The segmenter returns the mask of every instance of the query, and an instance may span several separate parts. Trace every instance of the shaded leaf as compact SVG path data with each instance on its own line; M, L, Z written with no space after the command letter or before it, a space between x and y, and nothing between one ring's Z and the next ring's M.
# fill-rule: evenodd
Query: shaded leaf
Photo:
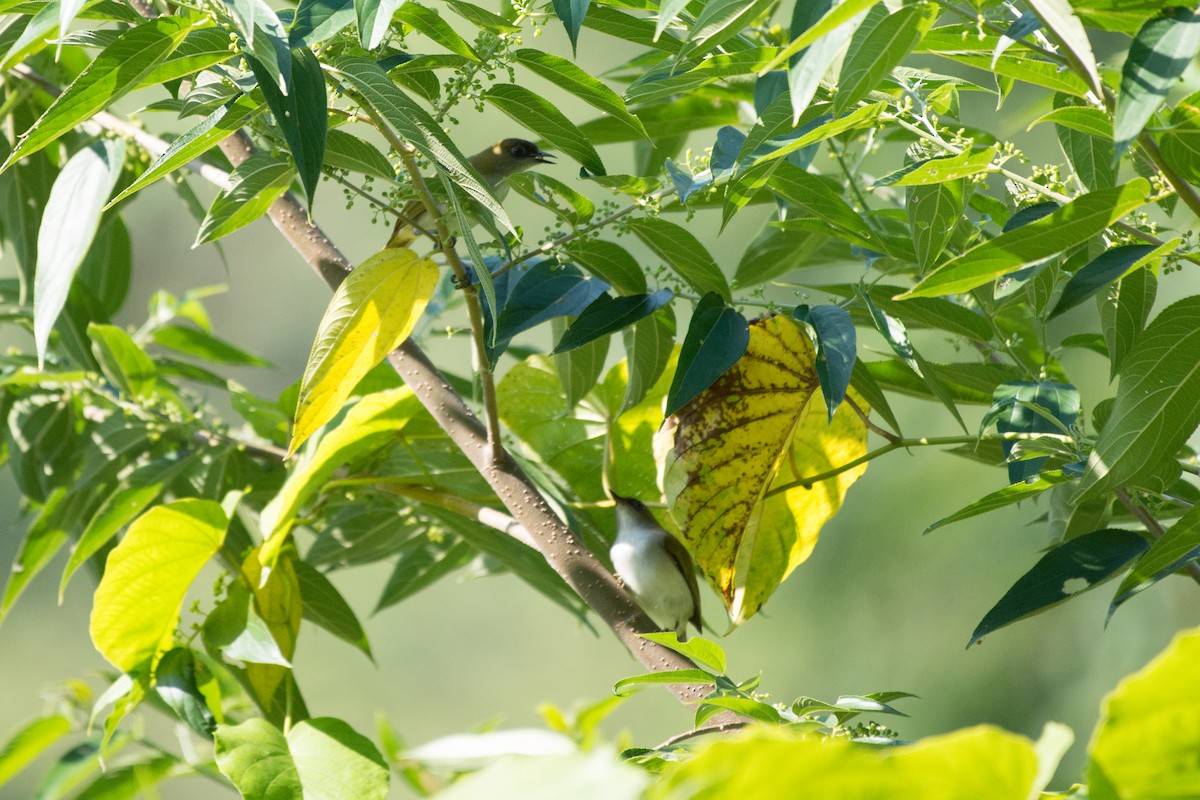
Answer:
M1142 130L1200 50L1200 16L1184 8L1173 8L1145 23L1134 38L1123 65L1121 83L1114 116L1112 136L1119 157Z
M590 173L597 175L606 175L606 170L597 152L584 133L561 112L554 104L522 86L515 84L496 84L483 93L483 99L493 104L515 121L535 133L578 162Z
M1188 563L1200 557L1200 507L1193 506L1171 526L1161 538L1153 542L1147 552L1141 557L1122 581L1115 594L1109 610L1109 619L1119 606L1132 597L1179 570Z
M696 306L685 337L667 399L665 414L669 417L709 388L746 353L750 335L748 324L744 317L734 309L728 307L718 294L711 292L703 297Z
M1013 483L982 498L969 504L960 510L929 525L925 532L928 533L944 525L993 511L1037 496L1061 484L1075 480L1079 476L1066 474L1061 470L1052 470L1038 474L1034 480Z
M562 353L624 328L653 313L671 299L672 291L663 289L651 294L614 297L603 293L583 311L567 330L554 348L553 353Z
M716 293L728 303L731 299L729 287L723 274L703 244L686 228L660 218L644 218L629 222L630 229L678 274L693 289L699 294Z
M834 112L839 115L863 98L909 54L939 15L937 3L927 2L903 7L894 13L883 16L876 24L872 25L873 15L868 13L865 23L855 31L841 69L837 84L838 89L834 99Z

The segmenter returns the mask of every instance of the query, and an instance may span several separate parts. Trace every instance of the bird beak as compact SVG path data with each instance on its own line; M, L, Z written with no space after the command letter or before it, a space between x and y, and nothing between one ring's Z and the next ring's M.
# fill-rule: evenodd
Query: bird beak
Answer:
M539 150L534 156L533 160L539 163L551 164L556 163L552 160L556 157L553 154Z

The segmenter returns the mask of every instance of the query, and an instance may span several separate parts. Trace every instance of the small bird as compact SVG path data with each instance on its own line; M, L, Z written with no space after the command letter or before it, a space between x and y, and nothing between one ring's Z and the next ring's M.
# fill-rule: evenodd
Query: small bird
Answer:
M691 557L681 543L658 523L644 504L639 500L612 494L616 509L618 535L609 552L617 574L633 594L649 617L662 628L676 631L679 641L686 641L689 620L699 632L701 625L699 589Z
M510 177L542 163L554 163L552 154L542 151L532 142L517 138L507 138L469 157L468 160L490 185L497 199L502 200L509 190L505 182ZM436 222L420 199L410 201L404 206L396 222L387 247L408 247L420 233L434 232Z

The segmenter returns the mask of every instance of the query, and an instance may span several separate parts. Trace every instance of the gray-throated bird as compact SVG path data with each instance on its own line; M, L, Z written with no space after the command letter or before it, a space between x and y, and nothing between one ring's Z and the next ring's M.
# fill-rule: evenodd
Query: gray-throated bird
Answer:
M505 183L508 178L542 163L551 163L552 154L540 150L534 143L518 138L507 138L469 157L468 160L490 185L497 199L502 201L509 188ZM435 221L420 199L410 201L404 206L396 223L387 247L406 247L421 233L435 231Z
M679 641L686 641L689 620L699 631L701 626L699 589L692 561L684 546L658 523L644 504L638 500L612 494L616 509L618 535L609 552L616 571L650 618L662 628L676 631Z

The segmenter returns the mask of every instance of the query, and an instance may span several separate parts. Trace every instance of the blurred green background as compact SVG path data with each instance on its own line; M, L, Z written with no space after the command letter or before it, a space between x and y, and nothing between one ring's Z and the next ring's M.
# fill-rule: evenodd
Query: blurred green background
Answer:
M1105 628L1106 588L999 632L967 651L969 635L987 610L1038 557L1048 539L1036 519L1046 507L1028 503L922 535L927 525L1006 483L1003 471L930 449L893 453L873 463L850 493L843 511L827 526L813 556L777 591L763 613L722 641L734 677L764 674L762 686L776 701L901 689L921 696L899 704L912 717L888 722L906 739L991 722L1035 738L1046 721L1060 721L1074 729L1077 739L1060 772L1060 784L1081 776L1083 753L1103 695L1167 644L1177 629L1200 624L1200 594L1191 582L1175 578L1130 601ZM595 635L513 578L450 579L375 617L368 617L388 574L382 566L332 576L364 620L379 666L306 622L296 659L298 677L313 715L337 715L373 737L377 712L385 714L410 745L498 720L504 726L539 725L536 707L544 701L566 706L607 696L614 682L641 669L606 631ZM151 293L227 283L229 292L206 300L218 334L273 361L273 370L235 371L235 377L260 394L272 397L301 374L329 292L264 219L224 241L228 271L212 246L191 250L196 226L169 189L159 184L125 211L134 241L134 288L120 322L140 325ZM58 683L90 675L97 688L105 665L87 641L87 617L94 580L81 575L57 608L54 595L61 559L38 580L0 628L0 740L41 711ZM388 230L360 200L348 209L338 185L326 181L317 195L316 220L356 264L382 246ZM993 96L965 96L964 119L975 109L985 126L1000 121L995 134L1014 137L1036 163L1062 161L1049 127L1026 136L1024 127L1048 108L1049 99L1017 93L996 116ZM627 730L632 743L649 746L688 728L691 714L664 691L651 690L626 702L604 727L613 738ZM762 208L748 210L718 238L702 236L729 274L766 215ZM467 153L520 130L505 118L463 110L455 137ZM0 473L0 563L10 563L26 526L9 475ZM955 433L941 406L900 399L895 407L907 436ZM1098 357L1080 353L1064 362L1083 392L1085 412L1112 393ZM465 373L466 342L445 339L428 343L434 359ZM162 797L212 797L212 784L196 778L163 785ZM547 221L515 194L505 205L533 237ZM1159 308L1175 295L1200 291L1196 278L1177 272L1164 282ZM581 65L602 73L595 54L612 43L588 30L581 48ZM805 273L798 281L857 280L861 264ZM3 798L32 797L37 767L0 792ZM933 358L967 358L936 337L918 340ZM898 165L900 146L888 146L873 160L880 175ZM1095 325L1095 308L1088 304L1057 323L1065 330L1075 322ZM629 160L628 145L601 149L613 173ZM708 594L705 618L722 630L720 605ZM0 344L30 349L31 341L8 328ZM568 161L545 170L571 183L577 168ZM882 352L883 342L861 331L860 350ZM562 110L579 122L592 114L566 100ZM775 297L795 303L804 297L785 289ZM711 145L712 131L693 140L696 149ZM694 231L717 230L701 216ZM983 409L965 409L970 427ZM12 273L12 262L0 259L0 272ZM171 725L154 728L170 739Z

